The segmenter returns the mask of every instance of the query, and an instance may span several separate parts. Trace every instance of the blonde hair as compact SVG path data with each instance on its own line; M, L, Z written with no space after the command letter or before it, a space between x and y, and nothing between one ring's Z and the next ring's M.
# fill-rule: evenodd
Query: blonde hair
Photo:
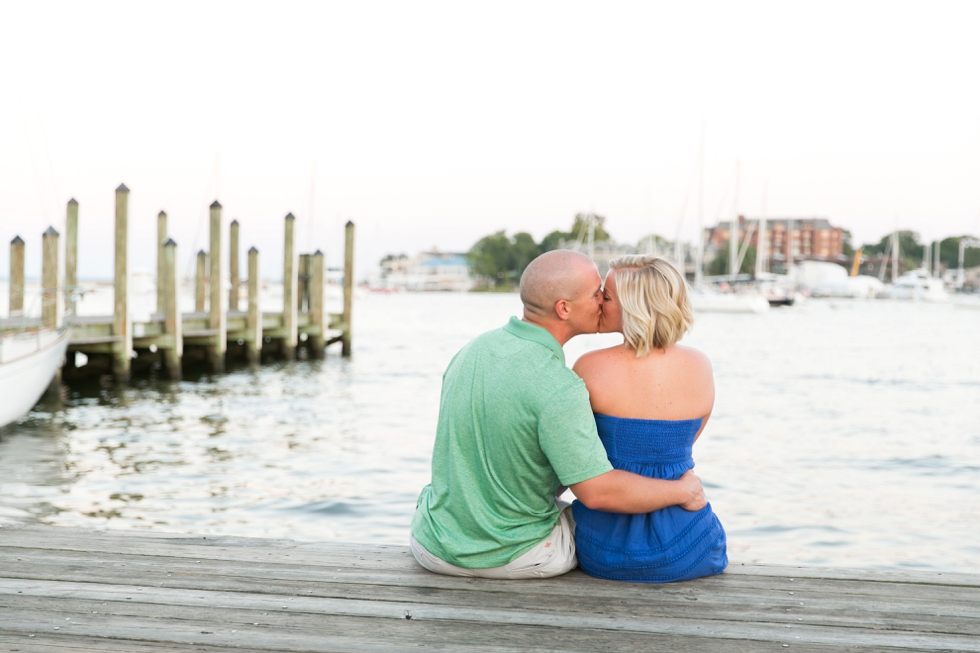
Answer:
M636 350L638 358L644 356L652 349L663 349L678 342L693 325L693 315L686 281L674 265L665 259L646 255L630 255L616 258L609 263L615 279L617 293L622 309L622 330L627 348Z

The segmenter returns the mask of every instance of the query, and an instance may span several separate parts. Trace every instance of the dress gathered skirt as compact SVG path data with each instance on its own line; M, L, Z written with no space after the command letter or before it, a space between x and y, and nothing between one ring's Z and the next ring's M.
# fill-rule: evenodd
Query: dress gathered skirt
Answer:
M576 525L575 541L579 565L584 572L594 577L633 582L662 583L685 580L722 573L728 564L725 531L709 504L695 513L674 505L651 513L629 515L593 510L576 500L572 507ZM694 467L692 447L703 420L654 420L632 419L595 414L597 429L613 468L653 478L675 480Z

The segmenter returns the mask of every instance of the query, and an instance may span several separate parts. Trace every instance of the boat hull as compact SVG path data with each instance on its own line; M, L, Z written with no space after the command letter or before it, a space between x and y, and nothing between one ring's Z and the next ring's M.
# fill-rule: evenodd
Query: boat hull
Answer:
M18 420L30 411L44 393L63 361L70 336L70 330L20 335L3 339L4 357L0 362L0 427ZM32 341L35 343L31 350L21 354L16 350L28 348Z
M726 293L708 293L692 292L690 297L694 312L732 313L765 313L770 309L770 305L766 298L760 295L750 294L745 295Z

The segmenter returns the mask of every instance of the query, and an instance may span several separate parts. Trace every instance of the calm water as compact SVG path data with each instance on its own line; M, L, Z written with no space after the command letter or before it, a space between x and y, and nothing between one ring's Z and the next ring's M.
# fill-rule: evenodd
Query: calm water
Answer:
M520 309L516 295L413 294L363 297L356 302L354 358L276 365L180 382L138 380L130 387L74 387L67 402L45 401L20 423L0 430L0 522L40 522L58 525L317 539L404 543L417 494L428 479L442 371L454 353L471 337L502 324ZM813 301L805 306L756 315L701 315L686 343L704 350L714 361L717 387L716 411L695 450L697 470L728 533L733 561L980 571L980 312L920 304ZM566 348L569 364L585 350L617 341L614 335L574 339Z

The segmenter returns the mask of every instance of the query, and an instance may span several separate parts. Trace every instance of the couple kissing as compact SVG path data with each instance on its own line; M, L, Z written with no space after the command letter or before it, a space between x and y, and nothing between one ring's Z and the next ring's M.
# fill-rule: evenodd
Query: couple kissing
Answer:
M721 573L727 565L726 534L705 498L699 478L693 472L692 447L708 421L715 399L711 363L703 353L677 344L693 323L687 285L681 273L667 260L651 256L625 256L612 261L604 283L589 257L567 249L544 253L529 264L519 282L524 316L472 340L457 353L444 373L430 484L421 491L411 528L410 547L417 562L429 571L447 575L501 579L546 578L566 573L578 566L591 577L658 584ZM573 336L598 332L622 332L624 344L584 354L569 370L562 347ZM557 498L569 487L577 500L570 505Z

